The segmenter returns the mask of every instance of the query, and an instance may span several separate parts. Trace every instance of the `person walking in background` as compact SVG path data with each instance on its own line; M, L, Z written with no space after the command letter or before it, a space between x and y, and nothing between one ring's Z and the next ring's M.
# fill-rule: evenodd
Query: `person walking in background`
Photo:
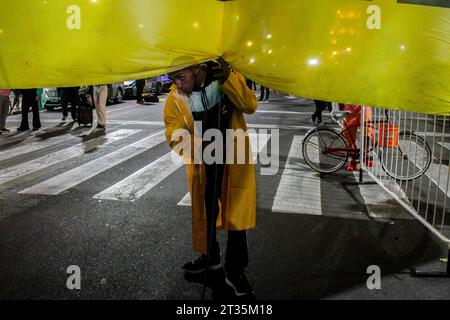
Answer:
M8 115L9 111L10 97L9 98L10 93L10 89L0 89L0 134L3 132L9 132L9 131L6 127L6 119Z
M63 118L62 116L62 121L66 121L68 114L68 109L67 109L69 102L71 105L71 114L73 121L77 122L77 107L79 104L79 87L64 87L66 88L61 88L59 89L61 96L61 103Z
M93 88L93 97L94 105L96 110L97 118L97 128L101 129L105 129L106 127L106 104L108 92L108 86L106 85L94 85Z
M315 106L315 111L311 116L311 118L312 124L316 124L316 120L318 125L319 124L322 122L322 114L323 110L328 109L331 113L332 107L332 103L327 101L318 100L314 100Z
M269 99L270 92L269 88L267 88L261 85L260 87L261 91L261 95L259 101L261 102L268 103Z
M31 106L33 115L33 121L32 119L33 126L33 130L38 130L41 126L38 103L43 93L43 89L39 88L39 89L34 88L32 89L24 89L22 92L22 120L20 125L17 131L25 131L30 130L28 120L28 113Z
M138 79L140 80L136 80L136 95L137 103L140 104L144 104L143 96L143 92L145 85L146 80L144 79Z

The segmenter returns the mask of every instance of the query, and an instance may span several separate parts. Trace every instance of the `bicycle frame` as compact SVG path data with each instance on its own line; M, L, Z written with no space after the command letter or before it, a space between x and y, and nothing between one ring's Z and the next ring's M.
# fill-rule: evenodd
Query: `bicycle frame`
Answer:
M352 147L343 148L325 147L322 152L325 155L329 154L333 154L337 156L342 157L342 153L344 153L352 158L357 161L360 159L360 155L361 149L357 145L356 137L353 137L352 133L351 133L350 129L355 128L359 128L359 125L355 125L344 127L343 124L338 121L335 121L341 129L339 132L335 130L325 126L323 126L309 130L312 131L316 130L319 128L324 127L328 129L333 130L339 136L347 143L347 140L344 133L348 133L351 139L352 143ZM377 141L375 141L375 145L368 150L371 151L377 147L378 145ZM334 138L332 142L327 145L331 146L336 142L338 138ZM322 141L322 142L325 146L327 144ZM338 154L341 153L341 155ZM319 137L320 139L320 134Z

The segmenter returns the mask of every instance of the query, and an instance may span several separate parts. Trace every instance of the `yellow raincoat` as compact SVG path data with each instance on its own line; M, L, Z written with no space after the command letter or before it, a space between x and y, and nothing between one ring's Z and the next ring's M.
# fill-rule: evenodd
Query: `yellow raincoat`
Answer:
M242 164L226 164L222 182L222 192L220 200L220 210L217 222L217 228L237 231L255 227L256 221L256 180L249 138L247 135L245 141L246 163ZM207 253L206 211L204 198L206 179L204 164L187 163L186 164L188 183L192 204L192 225L193 249L200 253ZM243 113L251 114L257 109L257 102L254 93L247 87L243 76L235 72L231 72L229 78L222 86L223 93L227 95L235 107L230 122L230 129L241 129L247 132L247 127ZM166 138L169 144L174 149L179 142L171 140L172 134L178 129L187 129L191 136L191 141L194 141L194 121L188 105L188 96L173 86L166 103L164 113L164 120L166 128ZM235 137L232 146L227 146L227 154L230 147L237 149L237 142Z

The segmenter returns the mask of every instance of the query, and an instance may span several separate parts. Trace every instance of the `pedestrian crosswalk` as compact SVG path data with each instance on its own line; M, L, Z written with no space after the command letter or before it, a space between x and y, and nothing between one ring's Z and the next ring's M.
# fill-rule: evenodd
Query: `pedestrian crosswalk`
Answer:
M77 185L109 169L146 151L165 140L164 131L159 132L118 150L68 171L51 179L19 192L25 194L56 195Z
M262 134L258 134L254 132L250 132L249 135L253 159L254 162L256 162L259 153L263 152L262 151L266 146L271 137L271 135L266 133ZM190 195L188 192L180 201L178 204L180 206L191 206L191 200Z
M294 137L282 176L276 193L272 211L276 212L297 213L301 213L318 215L322 215L321 198L321 184L320 177L308 167L308 165L302 161L301 147L303 138L302 136L294 136ZM312 159L313 161L319 159Z
M0 170L0 184L2 184L39 170L43 169L75 157L82 155L91 148L97 148L102 146L100 145L107 145L122 139L138 132L138 130L122 129L109 134L106 138L102 136L94 139L87 144L80 143L68 148L38 158L33 160Z
M23 154L29 153L33 151L40 150L69 141L76 139L76 137L69 135L65 135L43 140L45 141L32 142L28 144L18 147L9 149L5 151L0 151L0 161L6 160L12 158L19 156Z
M93 198L111 200L116 200L135 201L154 187L171 174L181 167L183 163L180 157L172 151L161 157L155 161L104 191L95 195Z
M121 176L89 195L94 199L113 201L123 201L132 203L140 200L143 196L152 192L156 186L166 183L166 179L183 167L182 159L166 146L164 129L144 135L143 130L123 128L79 144L76 136L64 135L41 141L26 142L0 151L0 192L4 192L13 188L19 195L33 195L56 196L72 189L91 179L101 179L105 172L119 165L126 165L128 161L148 151L157 152L156 160L142 164L127 176ZM323 177L310 169L303 159L301 150L303 135L293 135L291 143L281 152L288 155L276 176L271 178L273 193L258 197L258 208L263 208L275 213L280 213L359 218L376 217L407 218L396 214L400 207L387 195L382 193L378 186L357 186L359 196L363 201L357 205L351 204L349 200L356 198L345 187L335 176ZM272 136L266 133L250 132L250 137L254 161L262 151L269 146ZM442 190L449 182L436 176L447 177L446 172L437 172L432 163L426 178ZM190 206L189 192L173 196L179 198L172 204L182 206ZM59 147L63 149L44 155L38 152L52 147ZM54 175L50 167L55 165L67 166L63 172L57 170ZM33 174L41 170L46 173L36 178ZM9 160L20 157L20 161L16 164ZM448 170L448 166L442 165L439 170ZM72 159L80 159L75 163L68 162ZM186 191L186 181L179 181L184 185ZM163 144L165 148L155 148ZM91 154L96 150L103 150L97 153ZM261 177L259 181L268 181ZM378 192L378 196L374 197L374 192Z

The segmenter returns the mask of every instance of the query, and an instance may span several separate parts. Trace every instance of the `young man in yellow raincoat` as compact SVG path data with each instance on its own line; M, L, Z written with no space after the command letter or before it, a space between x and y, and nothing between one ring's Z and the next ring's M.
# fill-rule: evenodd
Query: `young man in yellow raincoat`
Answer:
M188 273L200 273L210 269L216 270L222 267L219 245L216 239L216 229L227 229L228 239L225 260L226 283L233 288L237 296L252 293L252 289L245 276L245 269L248 264L248 254L246 230L255 227L256 213L256 182L251 150L248 135L242 134L247 128L243 113L252 114L258 106L255 95L247 86L243 76L231 70L224 60L220 60L192 66L173 72L169 75L174 84L167 99L164 112L167 140L170 146L183 157L186 164L188 183L192 204L192 225L193 247L201 256L196 260L185 264L182 268ZM213 129L220 131L223 148L218 148L213 152L214 162L207 161L201 156L212 142L201 140L204 134ZM231 139L225 137L233 128Z

